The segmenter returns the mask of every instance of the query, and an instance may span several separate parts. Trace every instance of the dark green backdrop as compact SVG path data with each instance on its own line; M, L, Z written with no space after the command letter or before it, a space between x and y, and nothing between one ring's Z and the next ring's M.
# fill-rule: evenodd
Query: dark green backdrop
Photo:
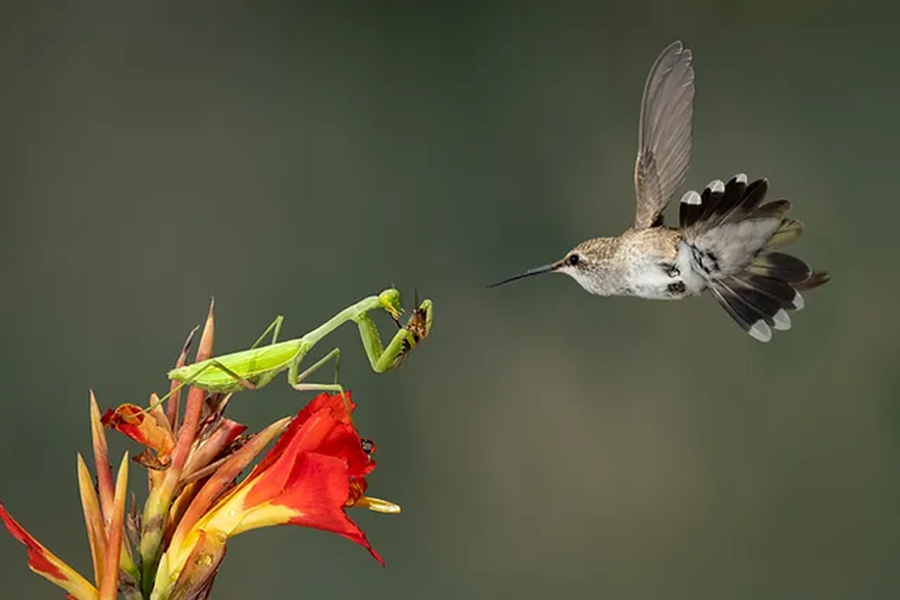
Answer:
M0 224L1 498L14 516L57 553L87 574L90 568L75 479L75 452L89 453L88 389L106 406L146 400L148 392L167 388L164 375L189 328L202 321L210 295L218 302L218 352L242 349L280 312L288 335L300 335L348 303L396 282L411 305L413 286L435 299L434 333L400 371L374 376L350 326L327 341L345 348L343 380L358 396L361 433L377 440L379 465L369 491L404 505L402 517L353 513L389 565L383 570L360 548L334 535L291 527L256 531L232 541L214 598L419 598L826 599L898 597L900 528L897 278L897 12L877 6L763 0L738 7L712 1L597 3L591 8L471 2L377 9L372 3L261 4L118 2L90 8L51 2L23 3L0 14ZM633 218L632 173L641 87L654 57L675 38L693 49L697 74L691 188L741 172L769 178L773 195L791 197L808 230L795 250L815 266L833 271L834 283L809 295L792 331L763 346L742 333L709 297L675 304L591 297L565 277L546 277L486 291L484 283L554 259L583 238L619 233ZM27 571L22 547L3 533L0 548L3 598L59 597L59 592ZM258 393L241 394L232 414L257 428L307 401L280 381ZM129 446L116 437L114 456Z

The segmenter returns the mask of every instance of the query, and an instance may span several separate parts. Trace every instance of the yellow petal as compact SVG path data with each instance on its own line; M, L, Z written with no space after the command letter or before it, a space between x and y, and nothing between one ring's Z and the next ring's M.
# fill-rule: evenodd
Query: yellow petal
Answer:
M100 600L116 600L117 595L119 568L124 530L124 518L127 490L128 468L128 452L125 452L119 468L115 489L114 501L108 538L106 560L103 570L103 575L100 585Z
M195 546L176 582L169 600L179 600L199 597L203 592L208 590L224 557L226 548L226 537L220 534L210 533L201 531L198 542Z
M104 523L108 523L111 515L114 491L112 480L112 474L108 459L108 449L101 414L93 391L90 392L91 425L96 475L101 507L103 512Z
M367 508L372 511L387 514L399 514L403 511L400 506L385 500L380 499L368 496L361 496L353 506L358 507Z
M91 476L80 452L77 457L78 481L87 533L94 567L94 580L98 585L102 578L103 558L106 554L106 533L97 497Z

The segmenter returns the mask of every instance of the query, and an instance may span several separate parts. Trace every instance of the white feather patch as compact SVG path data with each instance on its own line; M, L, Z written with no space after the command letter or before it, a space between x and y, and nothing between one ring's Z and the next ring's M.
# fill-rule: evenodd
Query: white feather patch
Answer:
M748 180L748 176L744 173L740 173L735 176L735 178L737 182L746 184Z
M683 195L681 199L681 203L691 205L701 205L702 201L700 194L692 190L687 192Z
M717 179L710 182L707 186L713 192L723 192L725 188L724 183L720 180Z
M801 294L795 291L795 296L793 300L794 305L796 310L801 310L805 307L805 302Z
M773 317L774 323L774 328L777 330L789 330L791 327L791 320L789 315L784 309L780 309Z
M767 323L763 320L759 320L749 329L748 333L755 339L762 342L767 342L771 340L772 334L771 330Z

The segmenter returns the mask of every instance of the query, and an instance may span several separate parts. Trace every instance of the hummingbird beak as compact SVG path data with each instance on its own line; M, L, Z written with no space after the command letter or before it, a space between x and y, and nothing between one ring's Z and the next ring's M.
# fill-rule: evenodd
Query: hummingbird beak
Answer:
M492 288L520 279L531 276L554 271L558 269L561 263L553 263L530 269L522 273L500 281L487 286L488 288Z

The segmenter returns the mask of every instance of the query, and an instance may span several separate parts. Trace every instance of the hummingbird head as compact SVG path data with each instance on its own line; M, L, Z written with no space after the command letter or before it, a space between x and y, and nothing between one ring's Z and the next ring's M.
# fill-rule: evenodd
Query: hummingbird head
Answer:
M560 259L552 263L531 269L519 274L489 285L488 287L495 287L522 278L545 273L559 272L568 275L577 281L585 289L591 292L595 288L598 280L602 278L603 265L610 259L607 244L598 244L599 240L589 240L578 245L568 252Z

